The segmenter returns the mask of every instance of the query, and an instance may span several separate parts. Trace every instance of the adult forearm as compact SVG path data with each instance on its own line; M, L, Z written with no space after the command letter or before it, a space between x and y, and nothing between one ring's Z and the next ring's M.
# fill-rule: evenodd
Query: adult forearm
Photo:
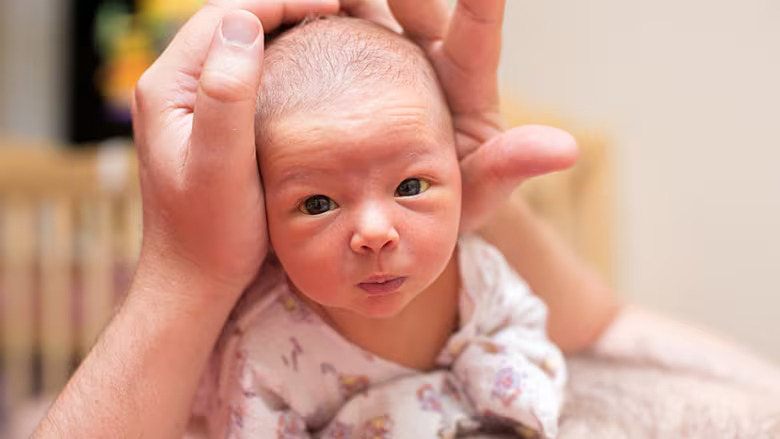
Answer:
M36 438L61 437L181 437L187 423L192 399L208 356L232 305L234 294L216 295L215 291L223 287L192 276L170 276L140 267L127 299L56 401L35 434Z
M534 293L545 301L549 310L548 329L551 339L566 352L574 352L590 347L617 313L621 304L609 286L573 252L547 224L535 215L521 198L513 196L479 232L503 253L508 261L529 284Z

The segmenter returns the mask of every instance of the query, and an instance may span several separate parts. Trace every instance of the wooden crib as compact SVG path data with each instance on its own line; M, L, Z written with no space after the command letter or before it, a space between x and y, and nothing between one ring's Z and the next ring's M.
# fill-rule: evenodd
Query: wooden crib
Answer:
M2 142L0 148L0 379L5 388L4 399L6 404L13 404L37 394L57 393L103 327L128 284L139 249L141 229L140 201L137 187L135 163L127 145L100 149L78 150Z
M141 208L137 180L137 165L130 145L118 145L89 149L71 149L0 142L0 387L5 386L5 402L10 405L37 395L56 394L93 343L128 287L139 251L141 231ZM607 277L611 276L611 209L606 141L597 135L577 133L582 158L573 170L541 178L526 184L516 196L523 196L565 236L585 258ZM511 111L507 113L510 122L544 121L531 119Z

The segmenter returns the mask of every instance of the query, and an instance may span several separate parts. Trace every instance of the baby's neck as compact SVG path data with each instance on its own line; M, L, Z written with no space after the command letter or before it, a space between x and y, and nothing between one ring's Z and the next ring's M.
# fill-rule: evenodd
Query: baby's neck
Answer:
M455 253L442 273L427 289L422 292L398 314L390 318L380 319L372 319L357 317L351 313L347 315L320 310L326 320L332 326L343 336L356 345L380 357L406 367L422 370L433 369L437 356L457 326L460 283L460 276Z

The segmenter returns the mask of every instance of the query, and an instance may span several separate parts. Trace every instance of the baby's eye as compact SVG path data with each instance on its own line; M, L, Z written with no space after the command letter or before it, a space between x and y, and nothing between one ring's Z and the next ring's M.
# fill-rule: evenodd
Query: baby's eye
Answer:
M401 182L397 188L395 192L395 196L402 197L407 197L417 195L425 191L430 187L430 183L424 179L414 178L408 178Z
M316 195L308 198L299 205L298 209L303 213L310 215L319 215L331 210L335 210L338 206L333 200L326 196L322 195Z

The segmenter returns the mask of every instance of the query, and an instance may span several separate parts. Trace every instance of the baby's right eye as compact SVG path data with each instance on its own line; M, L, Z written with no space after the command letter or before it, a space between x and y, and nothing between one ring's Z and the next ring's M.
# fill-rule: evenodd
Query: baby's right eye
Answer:
M308 198L299 205L298 210L307 215L319 215L331 210L337 209L338 205L333 200L326 196L322 195L316 195Z

